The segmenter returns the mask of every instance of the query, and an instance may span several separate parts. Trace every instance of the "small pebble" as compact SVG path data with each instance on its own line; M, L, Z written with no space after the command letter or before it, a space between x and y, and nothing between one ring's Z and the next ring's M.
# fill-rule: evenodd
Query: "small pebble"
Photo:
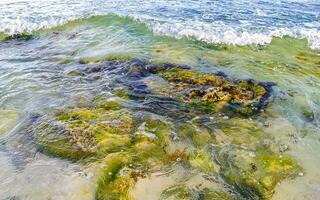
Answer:
M177 158L176 161L179 162L181 161L181 158Z
M302 177L304 175L301 171L298 175Z
M229 119L229 117L228 116L224 116L223 119Z

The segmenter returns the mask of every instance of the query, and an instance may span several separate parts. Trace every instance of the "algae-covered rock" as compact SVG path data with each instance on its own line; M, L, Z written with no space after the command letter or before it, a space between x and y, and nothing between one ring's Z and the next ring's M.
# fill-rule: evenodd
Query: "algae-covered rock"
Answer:
M264 143L268 137L255 121L241 117L242 114L248 116L257 112L267 104L271 89L263 84L252 81L233 81L220 74L211 74L195 72L189 69L172 66L155 69L154 66L143 67L136 63L127 74L128 84L121 85L125 80L119 81L120 86L116 83L111 93L115 94L110 98L98 98L89 103L65 109L50 117L46 116L38 117L32 125L32 135L36 144L44 153L74 161L85 159L85 163L91 161L104 164L103 174L98 182L96 200L111 200L116 199L129 200L133 199L131 194L137 181L152 172L172 166L178 166L187 171L209 179L223 187L216 190L204 187L192 187L183 183L169 188L163 192L160 199L234 199L230 190L237 194L241 193L245 199L267 199L271 196L276 185L287 178L295 177L301 170L295 161L289 157L272 152L270 147ZM143 93L139 98L132 98L135 93ZM144 93L147 87L153 91L149 93ZM222 118L226 114L231 114L226 118ZM199 112L202 117L195 117ZM117 68L111 66L110 70Z
M264 105L265 107L271 89L263 84L253 82L252 80L232 81L227 79L221 75L202 73L196 72L189 69L184 69L176 67L177 68L162 69L157 71L156 74L166 80L170 85L170 93L164 94L161 95L173 96L182 102L192 106L196 109L202 109L205 105L209 110L218 112L219 111L239 113L245 115L251 115L259 111Z
M218 133L220 134L216 134L216 138L221 137L215 141L219 144L233 142L231 143L235 144L248 147L253 146L258 143L267 138L267 137L260 127L258 126L256 122L246 119L238 118L234 117L236 118L231 118L227 120L221 119L223 120L217 120L217 129L223 131Z
M202 120L195 121L181 125L178 132L179 137L184 140L189 141L194 145L195 149L189 154L188 158L189 164L192 169L198 169L200 172L213 175L219 172L223 179L229 184L234 186L237 192L241 193L245 199L270 199L277 184L288 178L294 178L301 170L298 164L291 158L287 156L275 153L271 150L271 146L266 141L272 142L272 138L262 131L261 127L254 120L244 119L235 117L226 120L217 118L214 124L215 128L212 132L209 128L204 128L199 124ZM201 140L195 139L194 135L202 135ZM213 144L213 146L208 146L208 144ZM210 137L206 137L207 133Z
M276 154L266 149L261 149L253 151L242 149L238 149L221 155L220 161L223 162L221 172L226 181L230 184L234 185L245 198L252 199L268 199L272 196L275 186L286 178L294 178L299 172L301 170L297 163L291 157Z
M167 122L161 117L148 113L133 113L122 105L114 101L108 101L101 99L95 99L92 104L85 106L70 108L64 110L56 113L53 117L43 116L38 116L33 118L32 135L38 148L43 152L47 154L75 161L82 159L88 159L85 161L105 162L104 174L99 181L96 198L104 200L115 199L131 199L130 190L139 178L143 178L149 169L157 169L177 161L172 159L175 155L166 149L170 143L170 139L169 135L172 130L172 124Z
M130 135L133 130L133 121L131 113L126 109L120 107L122 106L115 102L107 101L109 102L96 102L96 106L75 108L70 108L58 113L52 118L47 118L43 117L37 120L37 122L34 126L33 132L38 146L44 152L64 158L76 160L90 156L100 157L111 152L117 152L127 147L131 142Z
M31 40L33 37L34 36L28 33L19 33L21 34L16 34L10 35L4 38L5 41L11 40L26 41Z
M104 162L108 165L104 170L104 176L99 182L98 189L96 195L96 199L101 200L109 200L114 199L131 200L130 191L139 178L144 178L149 169L164 166L172 161L171 156L165 149L168 142L168 134L171 129L171 125L159 119L149 115L145 115L141 116L135 116L136 123L140 124L132 135L131 145L128 145L128 148L123 150L119 153L108 156Z

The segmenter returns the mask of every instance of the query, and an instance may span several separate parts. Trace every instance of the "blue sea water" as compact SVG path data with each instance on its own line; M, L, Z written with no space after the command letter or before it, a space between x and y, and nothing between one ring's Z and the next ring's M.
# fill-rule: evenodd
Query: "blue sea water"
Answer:
M13 34L21 32L30 32L38 29L51 27L63 24L69 21L81 18L98 15L114 14L122 16L128 16L136 20L144 23L156 34L173 36L178 38L185 37L192 37L210 43L219 43L243 45L252 44L263 44L270 43L273 37L277 37L288 36L307 39L311 48L320 48L320 2L317 0L278 0L274 1L258 0L240 0L220 1L202 0L198 1L192 0L179 0L175 1L161 0L148 1L142 0L92 0L88 1L82 0L4 0L0 2L0 31L9 34Z

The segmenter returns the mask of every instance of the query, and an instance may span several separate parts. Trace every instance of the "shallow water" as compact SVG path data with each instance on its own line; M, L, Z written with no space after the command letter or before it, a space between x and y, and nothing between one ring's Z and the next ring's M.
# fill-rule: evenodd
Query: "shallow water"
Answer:
M208 13L219 5L205 6L208 2L179 1L166 6L166 1L158 1L157 6L147 3L138 10L135 1L125 6L123 1L111 2L110 7L100 6L99 1L79 2L66 12L61 13L72 1L63 3L59 1L19 1L15 3L4 1L0 5L1 22L10 16L8 23L1 23L1 31L32 31L32 40L4 40L0 42L0 165L3 170L0 173L0 199L14 198L27 199L93 199L101 165L76 163L42 154L34 145L32 139L24 137L23 127L31 116L35 114L51 115L56 111L75 104L85 104L97 96L113 96L113 89L119 82L127 86L133 83L128 80L120 80L128 64L124 62L118 65L118 70L112 73L89 73L84 76L79 76L79 71L98 66L108 59L124 60L132 58L154 63L171 63L191 66L194 71L210 73L222 72L232 79L253 79L257 81L277 83L273 88L273 100L263 112L247 120L261 125L267 123L263 128L264 133L274 138L273 143L288 146L284 153L292 156L304 169L297 178L283 181L277 187L272 199L316 199L320 189L319 155L320 100L320 53L318 49L319 27L315 22L319 21L318 3L311 1L279 2L281 9L288 10L297 9L301 4L306 7L299 15L271 16L277 5L259 1L249 8L242 1L229 5L224 3L219 11L208 19L226 17L222 21L238 35L250 30L255 34L261 34L252 28L267 29L268 36L273 29L287 28L292 32L295 28L304 29L314 34L311 40L306 35L296 38L291 33L281 38L271 36L265 41L248 41L237 37L236 44L269 43L264 45L253 45L237 46L229 45L235 39L213 34L210 29L219 32L221 27L214 30L203 13ZM207 184L207 180L197 173L191 174L178 166L173 166L166 170L158 170L146 179L139 180L132 195L137 199L157 199L162 190L177 183L189 184L191 188L199 183ZM154 99L142 103L137 99L133 99L128 106L134 110L160 113L149 109ZM129 15L142 21L138 22L131 18L114 15L97 16L84 19L77 18L109 12L114 13L119 6L123 8L116 14L125 15L128 11L137 10ZM167 107L173 123L183 120L183 116ZM236 25L242 16L252 23L243 27ZM194 26L193 18L205 23L201 29ZM245 14L234 16L231 12L236 7ZM11 25L19 14L22 26ZM259 25L259 17L254 23L251 15L265 17ZM154 196L145 196L147 191L153 190ZM56 21L48 25L44 23L51 19ZM220 188L222 184L218 183L210 187ZM264 4L269 4L268 10L263 11ZM52 12L45 12L55 3ZM28 5L32 13L24 12ZM193 36L196 38L180 38L180 36ZM272 23L274 27L269 30L268 23ZM194 10L185 9L192 4ZM186 20L188 13L193 16ZM214 37L223 39L216 42ZM188 33L189 28L196 32ZM230 14L223 8L229 8ZM176 35L179 39L169 36ZM198 34L201 30L204 35Z

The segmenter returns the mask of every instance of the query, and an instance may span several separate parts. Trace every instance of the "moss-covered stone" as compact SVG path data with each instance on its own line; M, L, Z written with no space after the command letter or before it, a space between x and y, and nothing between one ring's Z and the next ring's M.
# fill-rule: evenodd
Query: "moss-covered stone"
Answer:
M70 108L56 114L54 118L41 118L34 126L33 132L38 146L44 152L64 158L75 160L85 158L89 156L102 157L111 152L118 152L126 148L131 145L131 135L134 128L132 115L130 111L121 107L119 103L111 101L105 101L104 103L96 101L94 106L75 108Z
M251 199L268 199L272 196L274 189L278 183L287 178L294 177L298 174L301 169L294 160L287 156L281 155L276 154L268 150L263 149L259 149L255 151L244 150L242 149L238 149L235 151L228 152L228 154L221 158L223 165L221 172L227 182L235 186L241 194L245 197Z
M34 37L30 34L28 33L19 33L21 34L16 34L5 37L4 41L5 39L5 41L10 40L27 41L30 40Z
M176 98L180 101L195 106L195 108L206 106L211 110L216 112L221 111L238 113L249 116L259 111L266 104L266 100L270 89L260 84L250 80L246 81L235 81L227 80L224 76L220 75L202 73L191 71L193 70L179 68L175 68L165 69L158 71L155 73L170 83L171 91L168 95Z
M172 130L172 125L160 117L149 113L139 113L134 115L131 111L123 107L120 103L99 99L95 99L91 105L73 108L69 108L57 113L53 118L43 116L36 119L33 125L32 132L38 147L44 153L78 162L81 159L96 160L97 162L102 159L105 164L104 174L99 182L96 198L105 200L114 199L131 199L130 192L130 188L134 185L138 178L144 177L149 169L159 168L175 162L173 159L174 155L166 149L170 142L169 134Z
M218 119L216 120L217 124L217 129L219 129L223 132L219 132L220 135L216 134L220 137L216 142L221 144L224 143L230 143L230 142L237 145L246 146L247 148L253 146L262 141L262 140L267 138L260 127L259 127L257 123L251 120L239 118L231 118L226 120L224 119ZM224 134L223 136L220 134Z

